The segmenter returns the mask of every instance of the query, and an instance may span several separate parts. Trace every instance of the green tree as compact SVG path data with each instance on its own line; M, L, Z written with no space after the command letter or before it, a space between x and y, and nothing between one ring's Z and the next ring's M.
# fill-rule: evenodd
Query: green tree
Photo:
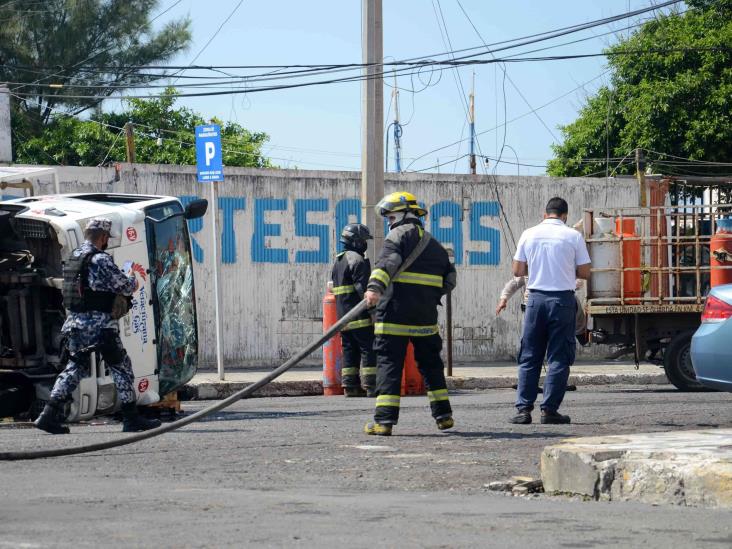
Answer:
M190 22L187 18L168 22L157 31L153 30L151 13L160 6L159 0L14 0L0 0L0 81L8 82L12 93L22 97L13 101L15 131L28 137L39 135L44 125L50 123L57 111L78 114L101 103L104 99L134 84L148 81L160 75L148 76L138 66L168 60L188 46L191 40ZM84 95L92 98L74 100L62 99L58 95Z
M209 122L199 114L185 107L175 107L176 93L173 88L167 88L160 97L152 99L129 99L125 101L129 108L120 113L95 113L86 121L69 115L55 119L36 137L17 142L15 147L16 161L20 163L39 164L57 163L67 165L97 166L126 160L126 148L123 128L126 122L132 122L135 139L136 162L166 164L195 164L194 126ZM261 148L268 139L267 133L251 132L236 123L213 120L222 126L223 163L228 166L271 167L269 161L262 155Z
M690 173L711 174L732 171L729 166L685 165L673 156L713 162L732 162L732 0L687 0L688 11L664 15L646 23L628 38L608 49L612 80L587 99L575 121L561 128L564 142L553 146L555 158L549 161L548 174L556 176L605 175L607 153L612 159L608 170L612 172L621 159L637 148L648 149L649 163L654 171L665 173ZM616 173L633 173L635 168L630 161L617 169ZM645 52L637 54L620 54L636 50Z

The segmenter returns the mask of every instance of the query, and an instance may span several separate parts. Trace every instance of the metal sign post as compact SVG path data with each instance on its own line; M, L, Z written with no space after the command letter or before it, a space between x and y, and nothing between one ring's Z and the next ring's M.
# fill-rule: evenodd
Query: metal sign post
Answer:
M220 126L214 124L206 125L196 126L195 131L197 170L197 178L200 183L210 182L211 202L209 208L211 215L212 239L212 257L214 280L215 325L216 337L216 354L217 368L220 381L225 379L221 347L222 337L221 329L220 292L220 277L218 257L218 233L216 217L217 209L217 187L216 182L224 182L221 142L221 136Z

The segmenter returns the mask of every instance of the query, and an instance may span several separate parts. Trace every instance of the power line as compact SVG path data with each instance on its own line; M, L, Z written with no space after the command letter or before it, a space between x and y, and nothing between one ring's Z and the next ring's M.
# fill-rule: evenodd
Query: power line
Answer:
M440 65L446 68L437 68L434 70L443 70L456 66L484 65L497 63L516 62L532 62L572 60L584 58L629 55L642 55L654 53L671 53L717 51L732 51L732 47L726 47L696 48L676 48L645 50L634 50L599 53L523 58L474 59L467 61L433 62L424 62L422 66ZM388 73L382 72L366 76L362 75L289 84L255 87L246 87L240 89L178 94L173 94L177 97L200 97L233 95L282 90L350 82L355 82L382 77ZM73 94L54 94L53 99L100 99L100 96ZM172 96L170 94L144 95L128 95L121 98L134 99L148 99ZM18 94L23 98L37 96L37 93L30 93L22 92ZM410 67L411 72L405 72L406 75L417 73Z
M554 133L548 126L532 106L528 100L518 87L508 75L505 66L499 64L498 67L504 72L504 78L507 78L509 82L514 88L532 112L557 143L559 140ZM487 44L460 2L460 0L455 0L478 37L483 43L491 54L492 57L495 58L494 54L489 50ZM504 111L505 109L505 89L504 91Z
M207 48L218 35L223 28L233 16L240 7L243 4L244 0L240 0L233 9L228 15L222 22L213 34L204 45L198 52L194 57L189 66L193 65L200 56ZM184 71L188 69L186 68L181 70Z
M222 152L245 157L261 158L262 160L266 160L270 159L283 162L292 163L293 158L287 158L268 156L266 157L262 154L253 153L245 151L236 150L229 148L222 148ZM297 161L297 163L346 169L352 171L358 171L355 167L316 162L302 161ZM133 124L133 130L139 132L138 127L146 128L153 131L149 133L142 133L143 136L152 139L157 139L158 135L157 133L158 129L142 124ZM94 123L106 128L121 131L125 128L90 118L82 121ZM184 141L180 139L174 139L166 138L167 140L185 147L195 147L195 139L191 141ZM76 118L80 118L77 115L55 109L50 109L60 116ZM171 130L158 130L174 134L180 137L180 132L176 132ZM60 163L41 149L42 153L52 159L56 164ZM9 91L10 95L15 95L15 94ZM222 143L227 142L223 138ZM19 141L22 147L23 141Z
M494 52L551 39L558 37L629 18L679 3L683 0L669 0L656 5L622 13L617 15L534 34L525 36L462 49L406 59L392 64L408 64L420 59L440 57L471 51L480 50L484 51L488 47L516 42L521 42L510 47L490 50ZM234 69L278 69L301 68L347 68L360 69L373 65L365 63L349 63L347 64L298 64L276 65L232 65L210 66L180 65L166 65L154 64L98 67L116 70L123 68L136 69L156 68L169 69L191 69L208 70L219 69L223 70ZM389 63L375 63L379 65L392 65ZM464 59L472 56L465 56L459 59Z
M610 71L605 71L600 74L580 84L574 88L555 98L539 106L534 110L540 110L564 98L607 74ZM415 158L413 162L430 155L450 147L457 145L466 140L461 140L431 150ZM528 111L506 122L508 124L512 123L520 119L530 115L534 111ZM491 128L477 132L476 131L476 136L491 132L501 127L500 124Z

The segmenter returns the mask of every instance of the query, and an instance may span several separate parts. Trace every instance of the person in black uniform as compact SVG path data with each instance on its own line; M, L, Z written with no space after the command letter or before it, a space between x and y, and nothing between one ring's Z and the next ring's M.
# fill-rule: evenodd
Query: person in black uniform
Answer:
M390 229L368 283L365 299L370 307L376 306L375 347L377 358L377 399L373 423L368 423L365 428L365 434L387 436L392 434L392 426L398 423L400 407L400 394L403 366L408 344L412 342L418 367L427 387L432 415L440 431L454 426L444 372L444 367L440 354L442 343L439 332L437 307L443 295L456 286L456 272L443 246L430 236L425 248L408 268L397 276L397 271L426 235L420 218L428 214L411 193L397 192L384 197L376 207L377 214L387 218Z
M367 242L372 236L367 226L358 223L346 225L341 233L340 241L346 249L337 255L332 270L331 278L333 285L332 291L336 298L337 316L341 318L362 301L371 272L370 262L364 255L367 249ZM365 312L358 318L348 323L341 332L344 360L342 371L342 386L346 397L375 396L376 372L376 360L373 348L374 338L373 322L369 313Z

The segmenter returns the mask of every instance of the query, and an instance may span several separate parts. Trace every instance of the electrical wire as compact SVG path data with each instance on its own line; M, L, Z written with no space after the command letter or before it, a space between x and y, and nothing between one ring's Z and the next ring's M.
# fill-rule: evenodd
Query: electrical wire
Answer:
M517 39L506 40L492 44L512 44L501 48L490 50L491 55L495 52L562 36L604 24L650 11L650 7L643 9L593 21L588 23L566 27L553 31L548 31ZM174 69L194 69L216 70L234 68L282 68L307 67L308 71L334 70L345 67L352 69L358 69L369 66L368 64L350 63L352 64L310 65L246 65L213 67L200 67L193 65L185 66L163 65L128 65L127 69L159 68ZM452 65L462 59L462 63L480 63L480 60L466 61L485 52L463 56L455 59L455 53L478 49L487 50L489 45L484 43L482 47L467 48L439 54L433 57L448 55L453 56ZM413 58L393 63L393 65L418 65L422 67L428 64L433 65L447 62L433 60L428 62L423 58ZM671 0L659 6L661 7L678 3L679 0ZM124 66L113 66L109 69L117 71L122 70ZM233 93L244 93L241 89ZM260 77L263 75L256 75L252 78ZM83 63L75 64L75 67Z
M207 48L213 41L218 35L223 28L235 14L243 3L245 0L240 0L233 9L228 15L222 22L213 34L195 56L189 65L189 67L193 65L200 56ZM180 71L183 72L188 69L185 68Z
M291 158L276 157L267 155L266 159L262 153L254 153L227 148L222 148L222 153L247 157L260 158L263 160L272 160L284 162L292 162ZM135 123L132 130L141 135L150 139L157 139L158 136L156 132L160 131L180 136L180 133L172 130L157 129L150 126ZM351 166L347 166L317 162L303 161L296 161L300 164L303 164L345 169L351 171L358 171L358 169ZM85 119L86 122L92 122L101 126L119 131L125 130L124 128L92 119ZM183 141L179 139L174 139L166 138L167 140L180 145L182 147L195 147L195 140L191 141ZM60 116L78 118L78 115L53 109ZM138 127L151 129L152 133L143 133L139 132ZM61 163L49 156L46 152L42 150L43 153L50 158L57 164L62 165ZM222 137L222 143L227 143L226 139ZM11 91L9 95L15 95Z
M564 98L607 74L610 71L606 70L600 74L580 84L574 88L555 98L539 106L534 110L539 110L549 106ZM412 162L415 162L420 159L445 149L456 145L460 143L460 140L446 145L444 145L429 151L415 158ZM507 125L532 114L534 111L528 111L508 121ZM485 134L496 130L502 126L500 124L488 129L476 132L476 136Z
M504 80L506 77L522 99L544 127L550 134L557 143L559 140L554 133L548 126L532 106L528 100L518 87L508 75L505 65L497 65L504 72ZM495 55L491 52L481 34L464 8L460 0L456 0L459 7L465 16L478 37L483 43L491 54L494 59ZM505 86L504 88L504 107L505 105Z

